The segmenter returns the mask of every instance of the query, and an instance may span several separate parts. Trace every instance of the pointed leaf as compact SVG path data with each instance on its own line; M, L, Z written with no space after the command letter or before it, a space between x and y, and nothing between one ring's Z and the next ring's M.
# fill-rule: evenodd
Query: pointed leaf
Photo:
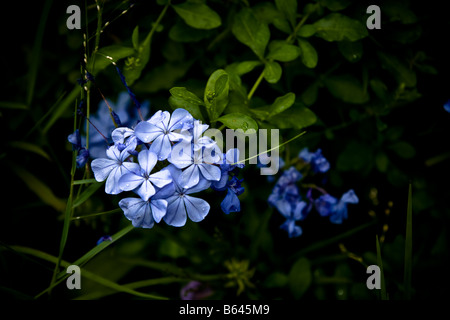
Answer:
M309 260L305 258L301 258L295 262L290 271L288 275L288 284L291 291L295 299L301 298L308 289L312 282L312 277L311 266Z
M282 73L282 69L279 63L275 61L269 61L265 63L264 73L264 77L267 82L272 83L277 83L281 77Z
M284 111L291 107L294 104L295 100L295 94L291 92L290 92L285 95L277 98L276 99L272 105L271 105L269 111L270 109L269 117L271 117Z
M359 21L348 17L339 13L331 13L325 17L315 22L313 26L317 29L315 35L327 41L343 41L341 40L355 41L359 40L368 36L368 32L366 26Z
M221 19L219 15L213 10L205 4L203 3L186 2L181 4L173 5L172 6L178 15L190 26L194 28L201 29L213 29L219 27L221 24Z
M258 126L255 120L248 116L240 113L229 113L215 120L220 122L227 126L228 128L235 129L240 129L244 130L244 132L249 129L252 129L257 130Z

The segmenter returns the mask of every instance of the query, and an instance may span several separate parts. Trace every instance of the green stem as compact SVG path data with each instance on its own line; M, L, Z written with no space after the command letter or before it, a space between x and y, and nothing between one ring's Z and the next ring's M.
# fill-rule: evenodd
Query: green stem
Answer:
M258 87L263 79L264 75L264 70L263 70L253 86L251 90L248 95L247 99L250 100Z

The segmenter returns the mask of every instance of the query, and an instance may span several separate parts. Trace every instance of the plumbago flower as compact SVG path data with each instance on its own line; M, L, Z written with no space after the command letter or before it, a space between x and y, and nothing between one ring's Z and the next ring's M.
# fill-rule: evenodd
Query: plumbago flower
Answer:
M341 196L339 200L326 192L323 188L313 184L306 184L309 188L304 199L302 197L298 183L306 177L294 167L292 166L284 171L276 183L268 199L269 204L278 210L286 220L280 227L283 230L287 231L290 238L298 237L303 233L302 228L295 223L305 219L314 207L321 217L328 217L331 223L337 224L341 224L343 220L348 218L348 204L356 204L360 201L352 188ZM313 175L317 174L320 175L326 172L330 169L330 165L328 161L322 154L320 149L310 153L306 147L299 153L298 157L301 161L300 167L305 168L304 163L308 164L311 169ZM322 193L315 200L313 195L313 191ZM310 170L306 170L306 174Z
M167 111L158 111L149 120L140 122L134 127L118 127L111 134L113 144L106 151L106 158L96 158L90 163L95 179L100 182L106 180L105 192L114 195L124 192L133 192L137 197L125 197L119 201L119 206L123 211L126 218L130 220L134 227L151 228L162 220L168 225L180 227L185 225L188 217L195 222L203 221L211 209L209 202L194 195L211 187L212 183L217 184L215 190L227 190L227 194L221 205L222 210L227 213L240 211L240 202L238 197L245 190L241 185L242 180L237 179L236 170L244 166L236 163L239 155L237 149L232 149L223 154L215 141L203 134L209 126L202 124L183 109L177 109L171 114ZM69 138L71 142L76 140L76 136Z

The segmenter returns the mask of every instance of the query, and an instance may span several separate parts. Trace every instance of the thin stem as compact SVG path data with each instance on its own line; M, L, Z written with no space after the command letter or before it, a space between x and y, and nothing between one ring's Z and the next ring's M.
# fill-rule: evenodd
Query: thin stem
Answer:
M263 79L265 71L266 70L263 70L253 86L251 90L248 95L247 99L250 100L258 87Z

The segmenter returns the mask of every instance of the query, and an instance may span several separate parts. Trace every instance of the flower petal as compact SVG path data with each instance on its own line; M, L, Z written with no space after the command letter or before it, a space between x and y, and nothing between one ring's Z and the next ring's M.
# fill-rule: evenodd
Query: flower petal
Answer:
M115 129L114 129L112 133L111 132L111 137L113 141L115 144L120 143L124 144L125 139L129 137L134 134L134 130L131 129L126 127L120 127Z
M136 193L145 201L146 201L152 196L156 193L155 189L151 183L151 182L145 179L137 190L135 190Z
M103 181L108 177L112 170L118 166L118 162L110 159L103 158L99 158L92 161L91 165L92 171L93 169L95 179L99 182Z
M359 201L359 200L353 189L351 189L344 194L343 194L340 200L340 202L347 203L357 204Z
M153 152L157 155L158 160L163 160L167 159L170 154L172 150L171 144L169 139L167 135L163 134L160 135L156 137L156 138L151 145L149 150Z
M187 220L186 207L185 209L184 203L178 195L176 195L166 200L168 201L167 212L163 219L168 225L174 226L176 227L180 227L185 225Z
M135 128L135 134L142 142L147 143L151 142L157 138L158 136L163 135L163 130L155 125L150 123L146 121L141 121L143 122L138 123Z
M236 194L229 189L228 190L227 194L221 204L221 208L222 210L225 214L229 214L231 212L239 212L240 210L240 201Z
M172 131L176 129L181 129L184 127L188 126L192 126L193 118L191 114L186 110L181 108L177 108L172 114L168 126L169 131Z
M134 173L127 173L122 176L119 179L118 183L121 190L126 191L130 191L135 189L139 187L145 180L141 175L138 175Z
M198 165L198 166L204 178L211 181L219 181L221 177L221 172L220 168L214 165L203 163L202 163Z
M202 199L189 196L185 195L183 198L187 213L189 217L192 221L197 222L202 221L206 216L209 213L210 207L209 203Z
M144 148L145 149L138 153L138 160L139 164L145 173L145 174L149 175L150 173L153 169L157 161L157 157L156 154Z
M167 170L162 170L160 171L155 173L149 176L149 179L152 183L153 184L159 188L161 188L172 182L172 178L170 172Z
M153 219L158 223L160 222L162 218L166 215L167 209L168 204L166 200L160 199L152 199L150 202L150 206L152 211Z
M199 170L198 165L192 164L192 165L186 168L181 174L178 180L178 184L183 188L187 189L192 187L196 185L199 182L200 178L200 174Z
M151 228L153 227L154 223L153 217L151 213L151 209L148 202L138 198L126 198L119 201L119 206L124 212L125 217L131 221L134 227Z

